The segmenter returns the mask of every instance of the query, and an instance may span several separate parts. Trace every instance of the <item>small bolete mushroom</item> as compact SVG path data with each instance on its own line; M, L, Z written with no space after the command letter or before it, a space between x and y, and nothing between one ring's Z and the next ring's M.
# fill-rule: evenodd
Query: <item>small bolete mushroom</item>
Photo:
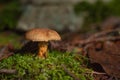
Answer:
M38 57L45 58L47 57L47 51L48 45L48 41L53 40L61 40L61 38L59 34L55 31L47 28L36 28L29 30L25 35L26 39L39 42L38 44L39 48Z

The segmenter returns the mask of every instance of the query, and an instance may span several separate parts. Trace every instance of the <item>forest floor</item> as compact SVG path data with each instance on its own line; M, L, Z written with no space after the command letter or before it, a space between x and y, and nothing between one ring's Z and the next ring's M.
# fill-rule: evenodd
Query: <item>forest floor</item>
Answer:
M26 40L23 35L19 35L14 32L9 31L1 32L0 35L0 75L1 73L0 78L6 80L11 80L15 79L24 80L28 79L43 80L51 79L54 80L119 80L119 75L120 77L119 70L119 60L120 62L119 53L119 49L120 37L118 33L119 29L111 29L113 30L101 31L91 35L76 33L69 33L65 35L62 36L64 40L58 42L50 41L49 45L49 49L48 56L46 59L39 59L36 54L37 50L37 43L26 42ZM73 36L72 38L68 36ZM115 62L114 58L115 59L117 60Z

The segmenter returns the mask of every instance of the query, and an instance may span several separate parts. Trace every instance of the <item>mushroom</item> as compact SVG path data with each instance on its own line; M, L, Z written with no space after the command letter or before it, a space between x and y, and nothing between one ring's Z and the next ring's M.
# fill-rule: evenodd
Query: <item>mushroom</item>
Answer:
M38 57L42 58L46 58L47 56L47 55L48 41L53 40L61 40L61 38L59 34L55 31L47 28L36 28L29 30L25 35L26 39L34 41L37 41L38 43L39 51L38 49L39 53L38 51Z

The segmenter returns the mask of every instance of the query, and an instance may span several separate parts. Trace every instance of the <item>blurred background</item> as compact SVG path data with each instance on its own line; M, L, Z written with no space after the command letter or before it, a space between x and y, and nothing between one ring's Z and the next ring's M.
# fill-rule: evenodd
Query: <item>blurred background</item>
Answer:
M16 37L14 35L22 34L32 28L48 28L53 29L57 31L62 34L71 33L93 33L98 31L112 28L114 26L119 26L120 18L119 19L120 13L120 4L119 6L120 0L59 0L35 0L0 0L0 37L1 43L6 43L5 40L12 40L10 39L3 39L3 37L8 37L8 35L12 35L12 39Z
M89 31L94 31L94 26L104 24L100 22L102 22L106 20L107 19L115 20L117 17L117 21L119 20L120 12L120 4L119 6L120 1L118 0L60 0L62 1L56 0L16 0L0 0L0 31L7 30L19 30L26 31L32 28L39 27L45 27L57 30L58 31L63 33L67 31L71 32L82 31L82 32Z

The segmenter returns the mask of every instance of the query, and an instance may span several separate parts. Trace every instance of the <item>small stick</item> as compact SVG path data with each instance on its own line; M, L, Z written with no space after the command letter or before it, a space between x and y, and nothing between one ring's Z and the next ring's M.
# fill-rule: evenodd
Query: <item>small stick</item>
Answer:
M93 39L97 37L99 37L103 35L107 34L111 32L115 32L120 31L120 29L115 29L113 30L107 30L106 32L106 30L96 33L93 35L89 37L89 39Z
M87 37L89 38L78 42L77 43L82 45L87 44L93 42L104 41L109 40L113 40L120 39L120 35L119 37L117 36L112 37L112 35L110 38L109 36L107 37L108 36L104 37L106 36L102 37L99 36L105 35L111 32L113 32L120 31L120 29L117 29L113 30L109 30L96 33L93 35L89 37Z
M0 58L0 61L3 59L7 58L15 53L12 52Z
M0 69L0 73L11 74L15 74L17 71L14 69Z
M6 51L7 47L5 45L0 51L0 57L3 56L5 51Z
M79 44L83 45L84 44L88 44L89 43L102 41L113 40L119 40L120 38L120 36L111 37L113 36L109 37L103 37L94 39L88 40L90 39L80 41Z
M99 72L93 71L91 72L86 72L88 73L100 75L106 74L108 73Z

